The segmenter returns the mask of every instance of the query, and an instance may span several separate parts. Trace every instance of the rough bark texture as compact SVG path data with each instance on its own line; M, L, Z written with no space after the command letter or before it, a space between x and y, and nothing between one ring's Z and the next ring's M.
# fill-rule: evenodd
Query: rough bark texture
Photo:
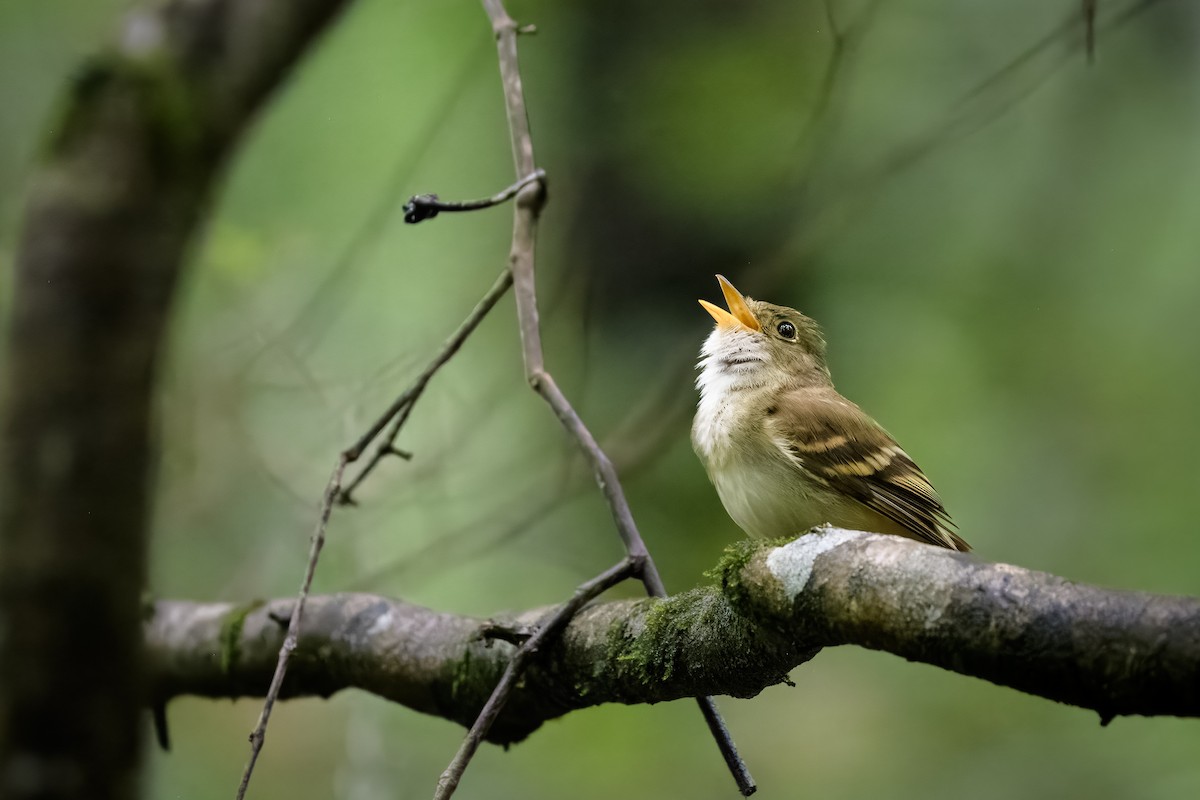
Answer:
M801 624L827 644L856 644L893 653L1068 704L1096 710L1105 722L1118 714L1200 716L1200 600L1099 588L1004 564L989 563L937 548L910 548L890 537L865 537L834 530L811 542L804 539L757 562L763 570L781 577L791 601L785 608L793 626ZM796 570L824 546L837 547L819 560L806 584L797 587Z
M1198 599L1106 590L893 537L832 530L809 534L783 546L748 543L735 548L720 567L720 586L696 589L671 598L603 603L586 608L541 656L492 729L490 740L503 743L522 739L548 719L605 702L650 703L711 693L751 697L826 646L854 644L886 651L1066 703L1098 710L1104 719L1119 714L1200 716L1200 603ZM483 620L441 613L369 594L311 597L307 621L283 694L329 695L343 688L358 687L420 711L470 725L504 667L513 646L479 639ZM160 601L146 630L159 690L167 697L188 694L216 697L261 695L269 682L284 629L280 624L294 600L244 605ZM536 608L515 618L528 625L544 612Z
M134 798L145 682L140 631L149 475L152 464L152 386L171 297L191 235L204 212L223 161L253 112L345 0L176 0L132 12L123 22L117 41L79 68L48 134L26 207L16 261L13 310L0 383L0 793L7 798Z

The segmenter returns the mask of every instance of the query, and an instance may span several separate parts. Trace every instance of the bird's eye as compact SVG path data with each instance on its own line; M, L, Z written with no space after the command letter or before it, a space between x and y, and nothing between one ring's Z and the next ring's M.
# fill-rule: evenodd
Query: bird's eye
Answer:
M796 329L793 323L787 321L783 321L778 324L777 329L780 336L786 339L794 339L796 336Z

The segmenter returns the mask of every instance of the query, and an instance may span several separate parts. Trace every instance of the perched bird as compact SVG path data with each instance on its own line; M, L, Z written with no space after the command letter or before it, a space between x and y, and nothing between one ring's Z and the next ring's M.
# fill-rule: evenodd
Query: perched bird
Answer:
M915 463L883 428L835 390L825 361L825 342L817 322L793 309L743 297L727 279L717 275L729 310L700 299L700 304L716 319L716 326L703 345L697 382L700 398L692 430L692 442L730 516L750 536L771 538L795 534L826 523L845 528L897 535L965 552L970 546L954 532L952 522L930 482Z

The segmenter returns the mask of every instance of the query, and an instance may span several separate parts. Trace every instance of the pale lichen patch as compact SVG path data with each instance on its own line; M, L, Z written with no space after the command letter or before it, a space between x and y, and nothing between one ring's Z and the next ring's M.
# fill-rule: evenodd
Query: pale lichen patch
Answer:
M772 551L766 558L766 564L769 571L783 587L789 601L794 601L804 590L810 578L816 558L822 554L842 544L873 535L867 533L834 528L824 528L799 537L791 542Z
M377 617L366 632L366 636L373 637L381 634L390 629L394 622L393 612L389 609Z

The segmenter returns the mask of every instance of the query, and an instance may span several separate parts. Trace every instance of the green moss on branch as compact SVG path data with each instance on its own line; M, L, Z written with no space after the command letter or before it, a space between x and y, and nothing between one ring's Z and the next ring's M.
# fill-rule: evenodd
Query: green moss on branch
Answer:
M240 606L236 606L228 612L222 622L219 635L220 666L223 674L230 675L239 666L241 651L241 640L246 618L250 614L265 605L267 601L256 599Z

